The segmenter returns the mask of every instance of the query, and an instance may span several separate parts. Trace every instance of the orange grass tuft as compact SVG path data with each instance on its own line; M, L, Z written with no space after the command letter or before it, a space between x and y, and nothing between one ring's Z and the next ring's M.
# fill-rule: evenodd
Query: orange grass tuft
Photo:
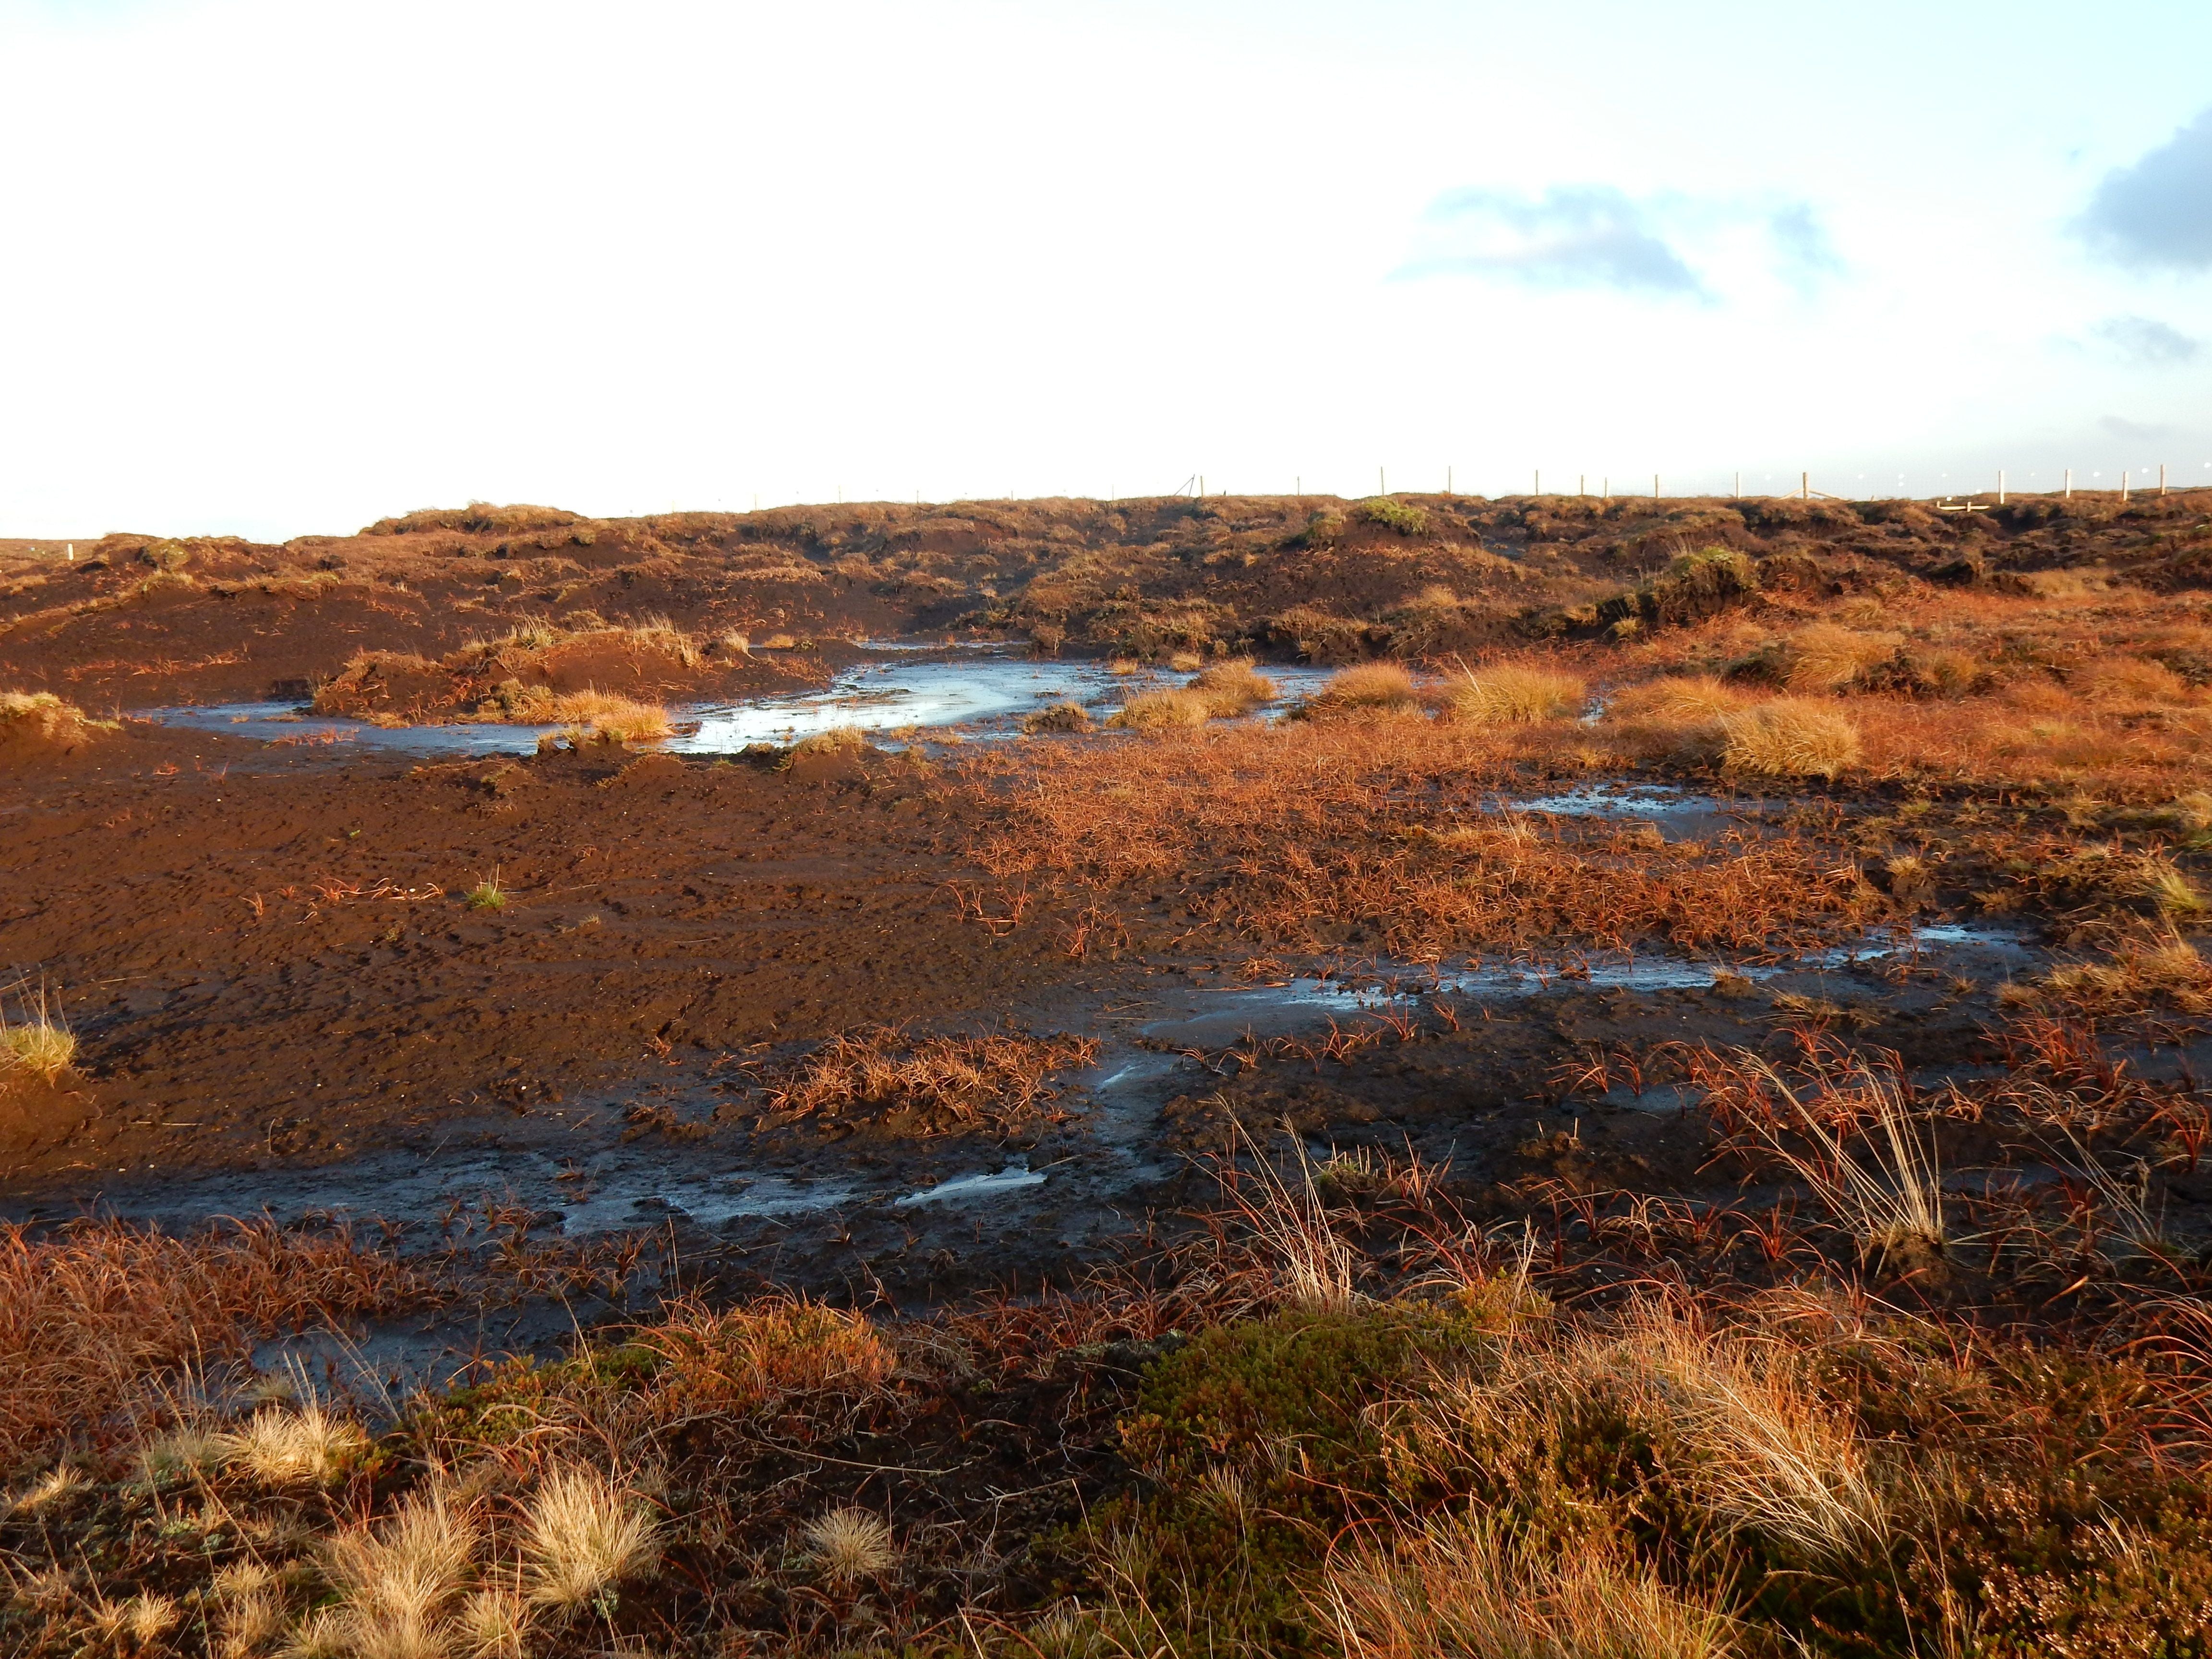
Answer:
M769 1091L772 1110L796 1115L843 1118L870 1110L908 1109L957 1127L988 1122L1009 1124L1033 1113L1054 1097L1053 1074L1089 1065L1098 1051L1095 1039L1065 1035L1044 1038L1014 1033L934 1036L911 1042L896 1028L834 1036Z
M1511 780L1519 743L1544 741L1535 727L1486 728L1413 720L1299 722L1098 749L976 756L966 775L996 799L1002 824L978 848L979 861L1010 890L1058 887L1077 900L1135 910L1170 884L1185 925L1306 949L1350 941L1423 961L1453 950L1516 951L1552 945L1621 949L1655 937L1681 949L1786 950L1837 937L1869 915L1876 896L1851 870L1796 836L1737 835L1653 848L1632 830L1597 821L1556 821L1542 828L1486 810L1498 786Z
M1449 686L1448 707L1454 718L1475 724L1530 724L1579 714L1586 696L1586 684L1577 676L1528 665L1501 665L1471 672Z
M641 1340L669 1361L663 1382L668 1398L688 1408L753 1411L796 1395L864 1395L882 1388L895 1369L896 1357L890 1345L865 1317L802 1299L773 1299L747 1307L717 1312L697 1302L679 1302Z
M1410 672L1397 663L1375 662L1356 665L1340 671L1308 702L1310 714L1338 714L1358 711L1401 711L1412 709L1417 702L1417 686Z
M255 1222L186 1239L117 1222L84 1223L45 1237L20 1224L0 1224L0 1371L9 1385L0 1392L0 1469L11 1469L64 1444L103 1445L122 1432L133 1409L158 1412L159 1390L184 1367L244 1355L258 1339L353 1315L393 1312L428 1291L425 1281L392 1260L362 1251L344 1232L307 1234Z

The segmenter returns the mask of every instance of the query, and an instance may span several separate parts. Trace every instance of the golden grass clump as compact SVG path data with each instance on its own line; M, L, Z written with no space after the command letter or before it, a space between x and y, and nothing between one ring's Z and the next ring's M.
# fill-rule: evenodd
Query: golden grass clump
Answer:
M1336 672L1307 703L1308 712L1319 714L1364 712L1400 712L1414 708L1419 692L1411 672L1397 663L1373 662L1352 665Z
M659 1563L659 1528L640 1498L595 1470L568 1468L544 1478L526 1506L521 1549L527 1567L530 1603L572 1613L605 1601L622 1582L648 1575Z
M341 1593L339 1616L348 1647L356 1659L443 1659L450 1646L443 1614L469 1582L482 1534L472 1514L435 1494L409 1497L379 1528L350 1528L332 1539L327 1552L327 1575Z
M50 1085L57 1085L73 1066L78 1045L62 1013L58 999L50 999L43 988L24 1001L22 1016L11 1024L0 1009L0 1077L9 1070L19 1070L37 1077Z
M118 1222L102 1222L50 1236L19 1224L0 1224L0 1371L9 1382L0 1392L0 1472L51 1462L58 1449L80 1444L96 1451L125 1437L141 1443L168 1416L178 1368L244 1357L258 1340L338 1318L398 1313L427 1289L427 1280L396 1260L359 1250L344 1233L309 1233L256 1222L182 1239ZM194 1436L189 1450L195 1464L207 1462L215 1449ZM225 1440L220 1455L229 1459L237 1449Z
M1199 672L1185 689L1206 697L1212 718L1224 719L1241 716L1276 698L1278 688L1274 682L1256 671L1251 658L1239 658L1217 663Z
M622 743L664 739L673 732L673 720L665 707L617 694L593 690L560 694L547 707L545 719L581 730L598 740Z
M1741 690L1711 675L1668 675L1625 688L1608 698L1605 717L1610 720L1650 720L1686 726L1711 723L1742 708L1748 700Z
M2186 874L2166 855L2153 855L2143 860L2141 878L2144 893L2168 916L2198 916L2208 909L2208 901Z
M523 1659L529 1611L520 1595L506 1589L482 1589L470 1594L450 1621L465 1659Z
M1494 1528L1475 1520L1446 1520L1404 1536L1392 1551L1372 1547L1352 1552L1328 1566L1316 1599L1338 1633L1345 1659L1438 1659L1439 1655L1498 1659L1724 1659L1737 1653L1730 1621L1710 1603L1679 1597L1650 1573L1626 1566L1603 1539L1584 1540L1548 1553L1510 1541Z
M76 1466L64 1460L40 1475L21 1492L0 1505L0 1515L35 1513L61 1504L88 1487L88 1482Z
M2136 1012L2163 1006L2191 1014L2212 1013L2212 966L2193 945L2176 935L2159 942L2124 944L2105 962L2063 964L2032 985L2006 985L2000 995L2008 1003L2033 1007L2059 1003L2090 1014L2113 1015Z
M1853 1421L1821 1401L1796 1347L1751 1334L1715 1331L1676 1308L1647 1298L1602 1324L1569 1326L1537 1307L1489 1367L1429 1377L1390 1431L1408 1470L1486 1462L1510 1479L1516 1470L1534 1477L1567 1425L1598 1413L1618 1416L1650 1440L1685 1498L1723 1530L1754 1532L1818 1561L1849 1560L1878 1553L1893 1527L1887 1500Z
M256 1413L240 1429L219 1437L224 1462L243 1469L264 1484L274 1486L324 1484L337 1478L368 1446L368 1438L356 1424L310 1401L296 1410L271 1405Z
M1012 1123L1054 1097L1053 1075L1090 1064L1098 1053L1095 1039L1063 1035L1044 1038L1014 1033L933 1036L912 1042L895 1027L835 1036L768 1091L771 1109L780 1113L845 1116L862 1109L891 1106L916 1109L965 1127L986 1121Z
M1182 688L1143 690L1129 696L1123 707L1107 721L1109 726L1139 730L1198 727L1213 718L1213 703L1205 694Z
M1790 638L1782 649L1780 665L1783 681L1792 693L1831 693L1844 690L1869 670L1893 658L1903 636L1893 633L1863 633L1826 622L1809 625Z
M750 1411L798 1395L828 1394L848 1396L872 1394L889 1379L896 1365L893 1349L866 1318L803 1299L776 1298L746 1308L715 1311L691 1301L675 1305L664 1322L643 1340L669 1360L669 1389L687 1411L696 1405Z
M890 1527L882 1518L866 1510L848 1506L831 1510L819 1517L806 1528L811 1556L823 1579L841 1588L850 1588L867 1580L881 1577L896 1565L900 1553Z
M1594 1356L1600 1368L1632 1381L1664 1432L1687 1454L1690 1484L1723 1522L1781 1539L1814 1558L1845 1557L1880 1543L1891 1528L1887 1504L1853 1425L1824 1407L1796 1369L1789 1350L1711 1331L1661 1304L1633 1304L1614 1338Z
M690 668L697 667L702 657L697 641L664 615L653 615L640 619L619 630L635 647L656 653Z
M2188 684L2171 669L2156 661L2126 654L2100 658L2081 671L2077 683L2081 694L2094 702L2124 704L2170 704L2187 702L2191 698Z
M868 746L866 734L859 726L843 726L803 736L790 746L785 759L786 766L804 757L827 758L845 757L858 757Z
M123 1644L143 1650L154 1650L179 1623L181 1616L177 1602L169 1595L141 1592L118 1602L102 1597L94 1601L90 1624L94 1633L106 1643Z
M1447 705L1454 719L1476 725L1533 724L1579 714L1586 696L1586 684L1576 676L1528 665L1508 664L1474 671L1449 685Z
M223 1596L216 1611L216 1626L221 1635L220 1653L238 1659L264 1651L285 1630L286 1613L283 1599L272 1589L262 1587Z
M1794 698L1777 698L1724 714L1720 720L1723 765L1729 770L1776 777L1820 777L1832 780L1859 761L1863 744L1857 725L1840 710L1816 702Z
M0 748L19 742L36 746L68 747L82 741L102 723L91 720L80 708L50 692L0 691Z

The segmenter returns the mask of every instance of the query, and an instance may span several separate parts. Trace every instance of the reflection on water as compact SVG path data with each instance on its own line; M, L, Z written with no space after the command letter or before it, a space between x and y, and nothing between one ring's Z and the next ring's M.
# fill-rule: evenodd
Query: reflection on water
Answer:
M1710 989L1723 976L1761 982L1904 956L1959 952L2003 958L2023 957L2027 949L2019 935L2001 929L1945 923L1865 936L1853 942L1779 962L1701 961L1656 952L1631 952L1613 960L1545 965L1506 963L1438 971L1413 963L1381 964L1372 975L1355 980L1297 976L1280 983L1206 990L1194 994L1183 1012L1142 1028L1149 1039L1192 1046L1227 1046L1249 1031L1267 1036L1336 1016L1412 1004L1441 992L1478 999L1511 1000L1555 991L1624 989L1640 992Z
M534 752L540 734L557 727L501 724L381 726L355 720L313 715L291 702L258 702L197 707L172 707L136 711L132 716L161 724L319 750L329 746L357 750L378 750L422 755L470 756Z
M783 744L841 726L878 732L961 729L968 735L986 738L1018 734L1024 715L1057 702L1076 701L1102 720L1115 711L1131 690L1183 683L1187 677L1162 671L1122 676L1094 661L1039 661L997 646L950 653L944 647L872 646L869 657L839 672L829 686L803 692L720 703L680 706L673 711L686 729L660 746L678 753L730 754L755 743ZM480 724L388 726L307 714L296 704L265 702L147 709L137 716L163 724L302 745L340 744L413 754L469 756L532 752L550 725ZM1277 683L1285 703L1312 690L1328 677L1326 669L1271 666L1264 672Z
M1510 809L1565 817L1650 818L1676 815L1717 815L1727 809L1717 799L1668 786L1637 785L1617 787L1586 783L1554 793L1510 799L1503 804Z

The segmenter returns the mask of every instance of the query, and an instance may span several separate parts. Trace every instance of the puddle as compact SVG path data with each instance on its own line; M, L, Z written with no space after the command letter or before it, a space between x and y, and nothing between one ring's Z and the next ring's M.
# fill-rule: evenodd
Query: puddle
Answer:
M1502 799L1498 810L1583 817L1661 818L1671 816L1718 816L1730 810L1730 805L1717 798L1664 786L1641 785L1617 787L1585 783L1559 793L1531 797Z
M2028 951L2019 936L1996 929L1956 924L1931 924L1900 939L1876 935L1781 963L1745 963L1633 953L1620 961L1554 965L1507 963L1437 973L1414 964L1385 965L1376 975L1355 982L1304 976L1267 986L1200 991L1191 994L1188 1012L1140 1027L1146 1037L1193 1048L1225 1048L1249 1032L1267 1036L1334 1016L1407 1004L1441 992L1480 999L1502 1000L1578 989L1650 991L1711 988L1722 973L1757 981L1937 950L2020 957ZM1132 1066L1125 1066L1096 1087L1110 1090Z
M1019 1160L994 1173L979 1172L952 1178L896 1200L894 1207L905 1208L926 1203L960 1200L995 1193L1030 1188L1042 1184L1048 1179L1042 1171L1030 1171L1025 1160Z
M557 726L496 724L390 726L303 713L303 706L294 702L264 702L193 707L169 707L133 711L131 716L160 725L219 732L266 742L311 746L319 751L325 745L428 756L524 754L535 752L540 735Z
M869 657L838 672L829 686L794 694L728 702L678 705L672 710L687 729L658 747L673 753L730 754L757 742L781 744L844 726L871 731L962 729L965 735L988 739L1017 735L1023 715L1061 700L1080 702L1102 720L1117 710L1132 690L1184 684L1189 677L1165 670L1116 675L1102 662L1037 660L997 645L960 648L870 641ZM424 756L530 754L551 725L476 724L389 726L309 714L295 702L259 702L136 710L134 716L164 725L294 744L339 745ZM1270 666L1264 671L1279 686L1281 708L1323 684L1330 670Z
M590 1193L561 1206L562 1234L573 1237L626 1231L657 1218L676 1213L702 1229L713 1230L740 1218L770 1218L827 1209L855 1200L855 1188L846 1183L793 1180L774 1176L711 1176L690 1181L670 1181L664 1173L649 1170L609 1176L595 1170Z

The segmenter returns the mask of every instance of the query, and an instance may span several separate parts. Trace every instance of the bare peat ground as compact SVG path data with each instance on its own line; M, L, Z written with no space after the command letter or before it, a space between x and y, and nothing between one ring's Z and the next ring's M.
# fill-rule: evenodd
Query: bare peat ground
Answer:
M1136 731L1060 723L1007 744L840 740L707 757L575 735L534 757L411 763L340 744L256 743L16 702L0 722L0 1638L12 1651L437 1658L544 1652L896 1654L2202 1654L2212 1635L2204 1456L2212 1423L2212 1144L2209 648L2201 513L2179 498L1943 517L1908 503L1060 503L592 522L540 509L469 509L281 549L118 538L12 576L0 692L64 691L93 712L280 693L385 719L492 719L579 691L693 699L808 684L855 634L947 630L1184 663ZM1244 717L1237 653L1379 660L1277 722ZM470 1351L523 1358L417 1395ZM56 1060L29 1041L42 1011L76 1038Z

